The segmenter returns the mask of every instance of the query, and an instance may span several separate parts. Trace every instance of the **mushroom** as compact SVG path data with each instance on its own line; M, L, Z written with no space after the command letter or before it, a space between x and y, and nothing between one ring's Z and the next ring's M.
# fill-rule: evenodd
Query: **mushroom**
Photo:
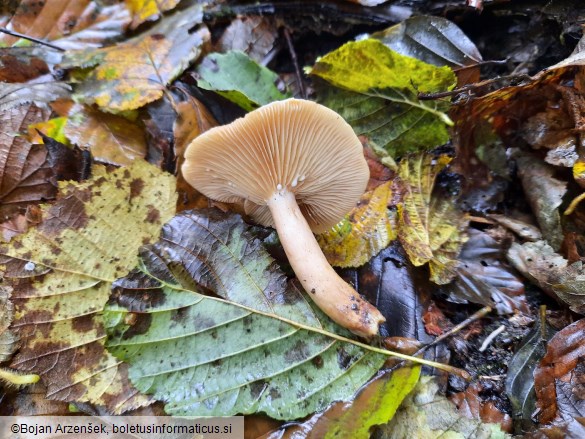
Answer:
M194 139L186 150L182 173L188 183L210 198L222 202L244 202L244 211L260 224L275 228L292 268L303 287L316 304L333 320L359 336L370 337L378 333L378 325L385 321L379 310L364 299L334 271L323 254L313 234L326 231L341 220L355 205L365 190L369 177L369 170L362 151L362 145L350 126L334 111L309 100L288 99L266 105L227 125L213 128Z

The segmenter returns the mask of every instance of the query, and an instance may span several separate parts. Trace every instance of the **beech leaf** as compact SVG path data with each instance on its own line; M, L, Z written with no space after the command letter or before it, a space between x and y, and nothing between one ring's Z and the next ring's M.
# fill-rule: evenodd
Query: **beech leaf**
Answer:
M175 207L174 178L143 161L136 161L133 166L108 173L102 165L93 167L93 178L82 183L61 182L59 198L53 205L43 206L42 223L0 248L0 267L4 273L4 281L14 288L12 296L16 308L13 328L21 338L21 348L11 367L40 374L47 387L48 398L74 402L86 402L105 406L110 412L117 413L145 404L149 399L137 394L127 380L125 367L104 349L105 335L101 311L108 298L112 282L132 269L138 261L137 251L140 246L158 237L162 223L172 215Z
M13 318L13 313L14 311L12 303L10 301L10 289L6 287L0 287L0 363L7 361L12 355L17 347L17 339L14 333L9 328Z
M131 27L135 28L139 25L148 20L153 20L159 17L164 12L172 10L181 0L126 0L126 3L132 15L133 19Z
M118 112L136 109L161 97L168 84L184 71L200 54L202 46L209 37L209 32L206 27L201 27L192 32L188 31L202 20L201 5L195 5L165 19L145 33L127 41L111 47L68 52L60 67L67 68L79 67L84 68L93 67L76 89L76 96L87 104L95 103L103 109L110 112Z
M388 204L391 191L391 183L389 182L363 194L356 207L340 222L330 230L318 236L318 242L331 265L342 267L357 267L364 264L383 249L387 247L390 241L396 238L395 224L388 211Z
M439 172L446 167L450 160L448 156L440 156L436 158L427 154L420 154L403 159L400 163L398 169L399 183L399 190L402 194L402 201L398 206L398 237L411 261L416 267L429 263L432 281L439 284L449 283L455 275L455 269L457 265L457 255L461 246L465 239L463 232L467 222L464 216L457 211L451 199L432 195L435 179Z
M348 43L319 59L309 73L325 80L336 88L322 86L318 91L319 101L342 115L358 134L367 136L374 145L385 150L393 156L400 156L408 152L424 150L443 144L448 140L447 125L453 124L445 112L449 110L449 103L441 100L427 101L418 101L418 93L445 91L453 87L455 83L455 77L450 68L432 66L416 59L396 53L377 40L368 39L361 41Z
M169 414L183 416L223 416L261 412L278 419L295 419L325 408L332 401L349 399L383 364L384 356L335 338L335 334L351 335L326 318L294 284L287 285L286 278L263 248L259 240L254 239L239 216L206 209L186 212L175 217L164 226L160 241L141 250L139 267L114 284L114 294L105 311L109 352L130 365L129 376L136 388L165 402L165 411ZM202 291L211 291L218 296L203 296Z

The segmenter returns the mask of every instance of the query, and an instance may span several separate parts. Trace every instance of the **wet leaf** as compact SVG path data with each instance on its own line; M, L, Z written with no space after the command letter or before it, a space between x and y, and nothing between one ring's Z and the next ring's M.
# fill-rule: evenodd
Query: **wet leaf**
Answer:
M19 105L30 103L34 103L36 106L46 108L47 104L59 98L68 96L70 88L67 84L59 82L47 82L35 84L22 84L18 83L14 84L0 84L0 111L4 111Z
M211 128L219 124L200 101L191 97L187 100L176 105L177 116L173 127L175 154L177 158L176 169L180 169L184 160L184 152L191 141L197 136ZM202 208L208 206L208 199L186 182L181 173L177 176L178 210L183 210L195 208Z
M133 19L131 27L134 28L148 20L153 20L161 16L162 13L173 9L181 0L126 0L126 4L132 15Z
M566 192L566 182L563 182L553 177L554 169L535 157L527 154L516 153L515 157L518 167L518 172L527 198L537 219L539 225L545 238L554 249L558 250L562 242L563 236L561 226L559 210L558 209Z
M0 133L0 218L5 219L17 213L23 212L28 205L53 198L56 193L56 183L53 171L50 167L48 150L43 146L30 144L25 136L27 125L48 119L49 111L30 104L25 104L0 112L0 122L2 126Z
M440 284L449 283L455 275L455 269L457 265L457 255L464 240L463 231L467 221L454 207L453 201L449 198L432 195L435 180L437 175L450 162L450 158L443 156L436 158L426 154L420 154L401 161L398 168L399 184L399 191L403 194L402 203L398 205L398 237L406 251L411 262L416 266L421 266L428 262L431 270L431 281Z
M436 66L449 66L455 69L474 65L482 61L482 57L474 43L467 37L459 27L452 22L442 17L422 16L416 16L407 19L396 25L385 30L372 34L371 38L378 39L391 49L403 55L412 57ZM465 75L465 81L459 81L460 85L479 80L479 67L471 74L471 69L466 69L458 76Z
M145 158L147 147L143 130L136 124L123 117L94 110L87 106L74 106L70 112L63 133L71 142L84 149L90 150L92 155L97 161L120 166L129 166L135 159Z
M558 423L554 425L541 427L538 430L526 433L523 437L525 439L555 439L578 438L585 437L585 417L577 417L564 422Z
M444 143L449 139L446 126L452 123L445 113L449 108L449 103L444 101L419 101L416 95L420 92L434 92L449 90L455 83L454 75L448 67L435 67L418 60L396 53L377 40L370 39L361 41L348 43L319 59L310 71L312 75L322 78L337 88L324 86L318 90L319 100L325 105L340 113L352 126L358 135L364 135L379 148L383 148L394 157L413 151L426 150Z
M453 403L438 394L438 384L430 377L423 377L412 392L408 395L390 423L382 428L383 437L389 439L403 439L414 438L429 439L441 437L449 437L467 439L487 439L506 438L511 437L502 431L499 425L483 423L477 420L468 418L460 414Z
M104 350L105 333L102 321L101 311L108 298L112 282L135 266L138 260L137 251L141 245L157 239L162 222L173 214L175 205L174 179L142 161L136 161L133 166L109 173L101 166L94 167L92 179L82 183L65 182L60 184L60 195L56 203L43 207L43 220L38 226L19 236L1 248L4 280L14 288L13 299L16 309L13 327L18 333L22 346L12 364L15 368L40 374L48 389L48 398L67 401L84 402L106 406L110 412L118 413L146 403L149 399L139 395L127 380L127 368Z
M555 331L547 325L544 331L539 321L537 318L535 325L525 337L521 345L517 350L508 365L508 372L505 385L507 394L513 407L515 418L519 418L527 420L531 419L536 410L536 397L534 387L534 372L545 353L547 341L555 334Z
M103 109L110 112L119 112L138 108L161 97L169 83L182 73L185 68L200 55L202 45L209 39L209 31L203 26L190 33L192 27L202 21L201 5L195 5L163 20L147 32L118 45L100 49L68 52L60 67L67 68L79 67L84 68L94 67L76 89L76 96L85 103L95 103Z
M324 412L316 414L301 424L291 426L282 431L277 431L265 436L266 439L291 439L301 437L305 439L361 439L367 439L371 437L370 431L374 426L384 424L390 421L403 400L414 387L419 379L420 367L401 368L391 372L387 372L368 383L356 396L353 402L339 402L334 404Z
M569 305L572 310L581 314L585 314L585 271L581 260L569 265L568 261L544 241L540 241L533 243L526 243L522 245L515 243L511 246L508 252L508 260L531 281L553 297L557 297Z
M209 209L188 212L178 215L165 225L159 243L142 248L139 267L114 284L114 294L105 312L109 351L130 365L129 375L136 388L166 402L165 411L171 415L224 416L239 413L264 412L275 419L295 419L324 408L332 401L349 399L361 385L373 375L384 362L384 357L331 337L331 331L350 335L330 321L293 285L287 285L286 278L258 241L254 239L239 216ZM203 296L197 291L212 291L218 296Z
M460 263L456 269L457 277L449 291L451 300L457 302L471 302L495 308L501 314L508 314L518 311L525 313L530 313L524 292L524 284L510 269L503 261L503 253L500 245L486 233L471 229L469 233L470 239L464 244L459 257Z
M484 423L500 424L502 430L508 432L512 431L512 418L506 413L497 408L492 401L482 399L479 394L484 390L484 386L480 382L476 382L469 385L465 391L452 394L448 399L455 404L460 413L468 418L478 420Z
M197 83L200 88L214 91L248 111L277 100L285 99L289 95L281 93L275 84L278 79L277 74L258 64L241 51L231 51L225 54L213 53L206 56L197 69Z
M388 245L390 241L396 238L395 224L388 211L388 206L392 183L388 182L362 195L356 207L339 223L330 230L318 236L318 242L331 265L342 267L357 267L364 264Z
M40 2L32 0L21 0L12 16L0 17L0 27L7 27L25 35L53 41L55 45L64 49L77 49L90 46L97 47L105 40L119 37L125 30L130 20L128 12L123 4L104 5L100 2L92 0L77 0L73 2L66 0L48 0ZM0 44L12 45L19 39L0 32Z
M585 355L585 346L582 341L585 334L585 319L582 319L557 332L548 343L546 353L534 373L535 387L538 408L540 409L539 420L541 424L547 424L554 421L568 421L576 417L583 417L585 413L585 394L583 388L585 365L583 359Z
M10 301L10 289L6 287L0 287L0 363L9 360L17 348L17 338L9 328L13 318L14 309L12 304Z
M253 60L261 64L262 62L274 48L278 34L277 26L266 16L244 16L238 17L229 24L216 45L216 51L222 53L230 51L240 51L245 53Z

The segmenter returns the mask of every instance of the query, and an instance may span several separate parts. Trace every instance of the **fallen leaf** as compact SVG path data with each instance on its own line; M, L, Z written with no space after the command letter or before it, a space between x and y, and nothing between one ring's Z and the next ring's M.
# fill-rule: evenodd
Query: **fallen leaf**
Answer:
M536 411L536 396L534 388L534 372L545 353L546 348L546 344L557 331L547 325L543 329L538 318L536 322L530 331L524 338L508 365L508 371L505 384L506 392L514 410L514 418L518 419L531 420L533 415Z
M10 84L0 83L0 111L4 111L19 105L30 103L34 103L37 107L46 108L48 103L60 98L68 96L70 88L67 84L60 82L43 82L45 83L27 84L18 83L14 84Z
M215 53L207 55L201 62L197 68L197 84L201 88L214 91L248 111L277 100L287 99L288 94L282 93L275 85L278 79L277 74L258 64L241 51L231 51L225 54Z
M503 252L500 245L487 234L473 229L468 229L469 239L463 246L459 258L460 263L456 269L457 276L453 285L449 289L449 299L455 302L471 302L494 308L501 314L509 314L518 311L528 314L529 310L524 291L524 284L510 269L503 261Z
M45 396L47 392L46 387L40 382L29 386L23 387L13 398L9 398L8 401L2 401L2 416L71 416L71 412L69 409L69 404L61 401L48 400Z
M435 67L418 60L396 53L377 40L369 39L361 41L347 43L338 49L320 58L308 73L321 78L338 88L323 86L317 89L319 101L338 112L354 129L358 135L365 135L373 144L384 149L394 157L403 155L408 152L426 150L445 143L449 137L446 126L453 124L445 113L449 108L449 102L439 100L433 101L418 101L417 93L444 91L453 87L455 80L453 73L448 67Z
M10 294L11 290L7 287L0 287L0 363L9 360L17 348L17 338L9 328L13 318L14 309L12 304L10 301Z
M213 117L203 105L203 104L193 97L189 97L187 101L181 102L176 105L177 116L173 127L176 164L176 169L180 169L184 161L184 153L190 142L202 133L213 127L219 125ZM208 199L186 182L181 173L177 175L178 210L183 210L208 207Z
M378 39L391 49L403 55L412 57L436 66L449 66L454 69L459 78L458 85L461 86L468 83L479 81L479 67L472 69L468 67L476 65L482 61L482 57L474 43L470 40L456 24L442 17L424 16L417 16L408 18L400 23L382 31L372 34L371 38ZM460 73L456 70L460 68Z
M398 204L398 237L413 264L419 266L429 263L432 281L439 284L444 284L450 282L456 274L455 269L457 265L457 255L465 238L463 231L467 222L466 218L456 210L452 201L447 197L432 196L435 179L439 172L445 168L450 161L449 157L443 155L436 158L427 154L420 154L403 159L400 163L397 173L399 178L397 191L402 194L402 202Z
M361 389L352 402L339 402L335 403L325 411L314 415L303 423L290 426L263 436L263 439L292 439L301 437L305 439L368 439L372 436L370 431L374 426L384 424L390 421L403 400L414 387L419 379L420 373L420 367L409 368L405 367L392 371L388 371L377 377Z
M396 238L396 228L393 219L389 216L388 205L392 182L387 182L370 191L364 193L354 209L330 230L317 236L317 240L330 264L339 267L357 267L364 264L388 245L390 241Z
M148 20L154 20L160 17L162 13L169 11L176 7L180 0L126 0L126 4L132 15L133 19L131 26L133 29Z
M501 439L512 437L501 431L500 425L486 423L464 416L458 412L455 405L444 397L438 394L439 387L432 377L426 376L421 378L413 391L408 395L390 423L381 428L382 437L390 439L407 439L411 438L430 439L442 437L448 438L477 439Z
M480 393L483 389L481 382L476 382L469 385L465 391L452 394L448 399L455 404L460 413L468 418L478 420L484 423L500 424L502 430L506 432L511 432L512 428L512 419L508 414L503 412L495 406L493 402L488 400L484 400L480 397Z
M70 111L70 115L67 119L62 133L73 143L84 149L88 149L96 160L104 163L122 166L128 166L136 160L145 157L147 148L143 130L136 124L123 117L105 113L95 110L88 106L74 106Z
M209 32L206 27L200 27L192 33L188 31L202 20L201 6L197 4L166 18L147 32L125 42L111 47L68 52L61 64L62 68L80 67L84 69L93 67L76 88L76 96L87 104L95 103L103 109L110 112L118 112L136 109L160 98L166 90L166 86L186 69L190 63L200 55L203 45L209 38Z
M132 388L127 378L127 368L104 350L105 333L100 312L108 299L112 282L129 271L138 262L137 251L141 245L157 239L161 224L173 214L175 204L174 179L139 159L132 166L109 173L101 166L94 166L92 179L82 183L60 182L60 194L56 203L43 207L43 222L1 248L4 281L13 287L13 300L16 309L13 327L21 339L21 349L12 362L13 368L38 373L47 386L49 398L73 402L86 402L106 406L110 412L119 413L147 403L148 399Z
M514 155L518 168L518 172L527 198L537 219L539 225L545 238L554 249L558 250L562 242L563 237L560 218L560 214L558 209L562 202L562 198L566 192L566 187L567 183L559 180L553 177L554 169L535 157L524 153L517 152Z
M217 52L224 53L230 51L240 51L245 53L253 60L263 65L263 61L274 48L278 35L278 31L273 21L266 16L244 16L233 19L218 41L215 47Z
M556 423L555 425L540 427L538 430L525 433L523 436L524 439L557 439L578 438L585 437L585 417L576 417L564 422Z
M65 50L89 47L98 47L106 40L121 36L130 22L130 18L127 10L122 4L104 5L99 2L91 0L80 0L73 2L65 0L47 0L39 3L32 0L21 0L13 15L0 17L0 26L5 27L28 36L51 41L57 46ZM0 34L0 44L11 45L18 41L18 38L5 34Z
M137 269L113 284L114 293L105 311L109 351L129 365L129 376L136 388L164 402L167 414L182 416L222 416L263 412L276 419L295 419L325 408L332 401L349 399L384 363L384 356L333 338L333 333L350 335L326 318L295 285L287 285L286 278L263 248L260 241L254 239L239 216L209 209L180 213L163 227L160 242L141 249L141 261ZM217 296L202 296L199 291L211 291Z
M585 368L585 364L583 360L585 356L585 346L582 342L585 332L585 319L581 319L563 329L553 336L547 344L546 354L540 362L534 373L534 377L537 405L540 410L538 415L540 424L546 424L556 421L569 421L573 418L585 416L585 395L583 387Z
M23 213L27 206L31 204L54 198L57 189L53 171L48 162L48 151L44 146L31 144L25 136L28 125L47 119L49 114L48 110L40 108L33 104L25 104L5 110L0 113L0 122L2 126L0 133L0 217L4 220L18 213Z

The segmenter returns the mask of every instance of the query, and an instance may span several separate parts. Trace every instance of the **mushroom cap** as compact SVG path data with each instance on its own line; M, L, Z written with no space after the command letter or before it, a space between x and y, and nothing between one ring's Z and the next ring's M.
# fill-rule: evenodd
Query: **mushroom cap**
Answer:
M182 172L186 181L209 198L223 202L244 202L245 212L262 225L273 226L272 217L266 203L274 194L285 190L294 193L297 203L313 232L318 233L329 229L353 208L365 190L369 177L369 169L365 160L361 143L350 126L337 113L326 107L308 100L288 99L266 105L227 125L212 128L194 139L186 150Z

